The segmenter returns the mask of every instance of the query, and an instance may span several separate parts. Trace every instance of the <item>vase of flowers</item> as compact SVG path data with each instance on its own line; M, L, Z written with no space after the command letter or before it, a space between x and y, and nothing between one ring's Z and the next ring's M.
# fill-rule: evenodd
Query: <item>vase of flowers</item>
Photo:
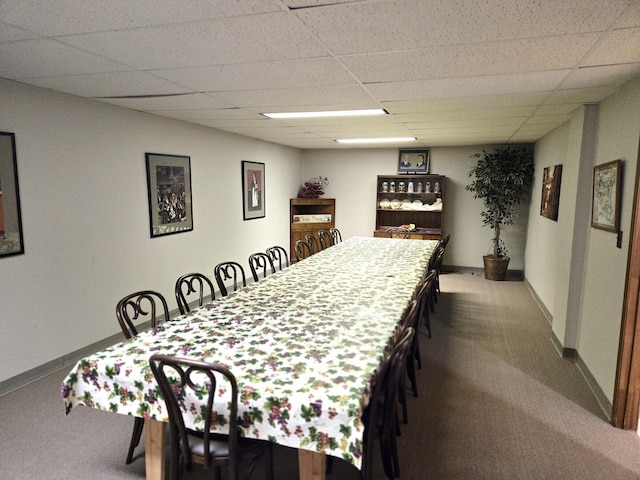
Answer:
M301 187L298 194L298 198L318 198L325 194L324 187L329 184L328 178L319 176L320 177L313 177L306 181L304 183Z

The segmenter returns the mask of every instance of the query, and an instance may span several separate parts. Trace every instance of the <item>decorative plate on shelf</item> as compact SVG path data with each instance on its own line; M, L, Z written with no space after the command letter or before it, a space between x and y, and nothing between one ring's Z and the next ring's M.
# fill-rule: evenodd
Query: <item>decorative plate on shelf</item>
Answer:
M405 210L411 210L412 208L411 200L407 199L404 199L402 202L402 209Z
M384 199L379 202L380 209L381 208L386 209L391 208L391 204L389 200L388 199Z
M399 209L401 206L401 204L399 200L397 199L393 199L390 204L392 209Z
M414 210L419 210L422 208L423 204L420 200L414 200L411 205L411 208Z

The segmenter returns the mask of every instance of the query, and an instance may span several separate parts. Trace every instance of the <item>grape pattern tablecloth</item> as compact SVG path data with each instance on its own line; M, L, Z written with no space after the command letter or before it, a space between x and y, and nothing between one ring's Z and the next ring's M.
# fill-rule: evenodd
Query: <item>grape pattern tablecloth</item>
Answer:
M287 446L321 452L340 457L361 468L363 430L361 414L368 401L371 381L383 357L387 344L422 278L437 242L363 237L353 237L314 255L241 290L135 337L80 360L61 385L66 412L79 405L117 413L166 421L167 413L148 363L153 352L203 360L226 365L237 377L240 391L239 416L244 436L265 439ZM197 397L184 399L188 427L201 429L202 417ZM217 418L216 429L224 433L226 422L222 413ZM224 392L220 391L220 405L225 406Z

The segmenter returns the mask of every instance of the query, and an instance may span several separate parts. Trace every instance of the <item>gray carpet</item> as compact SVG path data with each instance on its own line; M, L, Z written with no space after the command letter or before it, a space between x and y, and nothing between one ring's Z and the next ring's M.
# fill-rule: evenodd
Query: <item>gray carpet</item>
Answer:
M433 339L421 335L423 369L418 371L419 398L409 395L409 425L403 425L399 440L401 451L401 478L406 480L549 479L640 479L640 440L635 432L613 429L602 414L592 394L574 364L558 357L550 341L550 328L522 282L489 282L475 275L450 273L441 277L442 289L432 326ZM144 479L143 449L139 448L133 465L125 465L124 461L133 423L131 418L87 408L78 408L65 417L58 384L69 370L65 369L0 398L0 479ZM277 480L297 479L297 454L295 450L277 447L274 453ZM355 469L337 460L329 479L357 479ZM211 478L198 471L183 477L196 480ZM376 480L383 478L376 449ZM264 477L259 469L253 478L259 480Z

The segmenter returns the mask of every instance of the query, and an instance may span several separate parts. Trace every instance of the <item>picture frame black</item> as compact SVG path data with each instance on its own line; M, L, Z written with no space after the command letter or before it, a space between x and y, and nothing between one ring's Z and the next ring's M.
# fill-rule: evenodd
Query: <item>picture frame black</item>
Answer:
M594 167L593 182L592 211L592 218L591 227L615 233L618 233L620 228L620 214L622 171L622 160L618 159Z
M151 238L192 231L193 227L191 178L190 156L153 153L145 153L146 165L150 227L150 234Z
M397 173L402 174L402 173L413 174L428 174L430 169L430 153L429 149L412 149L410 150L404 149L399 150Z
M20 201L15 134L10 132L0 132L0 257L6 257L24 254L24 244Z
M266 214L265 205L265 163L249 161L242 161L241 165L242 173L243 219L246 220L264 218Z

